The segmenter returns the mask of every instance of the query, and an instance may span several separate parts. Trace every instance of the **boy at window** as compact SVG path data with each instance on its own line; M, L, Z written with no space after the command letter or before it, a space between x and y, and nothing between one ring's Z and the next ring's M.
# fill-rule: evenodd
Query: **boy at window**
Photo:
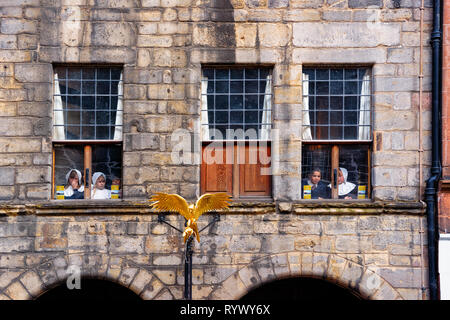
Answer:
M68 173L66 175L66 179L67 183L65 188L64 191L64 199L84 199L84 186L80 184L82 176L80 171L76 169L70 169Z
M311 199L329 199L331 194L330 190L325 182L321 181L321 170L316 168L316 169L312 170L307 179L303 179L302 184L302 190L305 191L305 186L309 185L311 188Z

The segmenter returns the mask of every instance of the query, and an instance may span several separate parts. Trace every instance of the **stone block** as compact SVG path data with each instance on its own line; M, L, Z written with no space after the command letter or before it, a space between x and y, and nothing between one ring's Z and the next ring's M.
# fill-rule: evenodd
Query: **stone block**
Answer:
M140 35L138 36L137 45L140 47L171 47L173 41L171 36L151 35Z
M16 183L37 183L50 182L51 176L51 168L49 167L35 167L31 168L20 168L17 172L16 179Z
M192 37L194 46L195 45L214 47L221 47L232 48L236 46L236 36L234 24L227 23L214 25L200 23L195 25L194 24Z
M5 186L10 185L14 185L15 171L15 169L13 168L4 168L0 167L0 177L1 177L0 181L0 185Z
M293 48L292 61L297 64L308 63L382 63L386 62L386 48L323 48L318 49L308 48Z
M2 21L1 25L1 29L0 29L2 34L10 34L31 33L37 33L37 21L32 21L19 19L9 18L3 18Z
M17 37L14 35L0 35L0 49L16 49L18 48L17 41Z
M348 7L351 8L367 8L380 7L380 9L383 5L383 1L381 0L348 0Z
M327 10L323 11L322 16L323 20L328 21L351 21L352 11L348 10Z
M24 287L19 281L16 281L11 284L8 288L6 288L4 292L12 299L15 300L29 300L32 298L25 288Z
M153 62L154 66L159 67L170 67L181 68L186 67L187 63L187 58L185 50L155 49L154 52L154 58Z
M148 98L155 100L181 100L185 99L185 86L180 84L170 85L165 84L163 85L152 84L148 86Z
M294 8L318 8L322 6L323 4L323 0L291 0L290 3L291 7Z
M259 43L261 47L280 47L285 46L288 44L291 37L291 27L287 24L262 23L258 25L258 29ZM276 37L272 36L276 34Z
M351 24L338 22L332 23L319 24L311 22L299 22L293 24L293 45L300 47L353 47L357 48L366 47L376 47L380 45L392 46L400 44L400 26L393 23L378 24L370 27L365 23L356 22Z
M236 46L239 47L243 47L252 48L256 45L257 25L255 24L236 24L235 28L236 36Z
M384 167L373 167L373 185L383 187L392 187L394 186L399 187L403 187L407 185L407 168L399 167L392 168Z
M283 20L288 22L315 21L319 21L321 18L320 11L311 9L307 9L303 10L287 10L284 14Z

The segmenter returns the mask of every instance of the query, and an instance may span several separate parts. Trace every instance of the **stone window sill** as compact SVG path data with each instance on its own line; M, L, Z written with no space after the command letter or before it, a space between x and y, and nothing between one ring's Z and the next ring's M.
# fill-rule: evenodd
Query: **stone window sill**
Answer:
M394 202L362 200L356 201L297 201L293 202L285 201L262 201L236 200L231 205L229 210L221 212L227 214L273 214L277 213L284 214L311 215L368 215L391 214L424 215L426 206L425 202ZM24 204L0 203L0 216L9 215L30 215L47 216L70 215L130 215L153 214L148 201L103 200L89 200L57 201L53 200L51 201L39 202Z

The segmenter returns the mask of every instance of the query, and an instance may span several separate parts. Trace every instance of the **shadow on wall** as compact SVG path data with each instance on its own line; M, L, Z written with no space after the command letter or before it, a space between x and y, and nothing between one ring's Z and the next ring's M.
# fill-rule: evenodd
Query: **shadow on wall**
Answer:
M363 300L363 298L353 291L322 279L303 277L299 277L295 278L287 278L266 283L252 290L242 297L241 300L285 300L298 301L306 300L341 301L354 301Z

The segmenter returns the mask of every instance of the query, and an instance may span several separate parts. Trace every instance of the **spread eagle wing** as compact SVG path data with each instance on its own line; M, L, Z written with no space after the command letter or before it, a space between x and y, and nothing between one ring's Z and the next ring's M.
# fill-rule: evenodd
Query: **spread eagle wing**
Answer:
M215 193L213 194L205 194L198 199L195 205L194 215L194 219L198 219L203 213L210 211L228 208L231 201L230 196L226 193Z
M188 220L191 218L189 211L189 207L188 204L184 198L176 194L157 193L149 200L155 202L150 205L156 210L159 211L177 212Z

